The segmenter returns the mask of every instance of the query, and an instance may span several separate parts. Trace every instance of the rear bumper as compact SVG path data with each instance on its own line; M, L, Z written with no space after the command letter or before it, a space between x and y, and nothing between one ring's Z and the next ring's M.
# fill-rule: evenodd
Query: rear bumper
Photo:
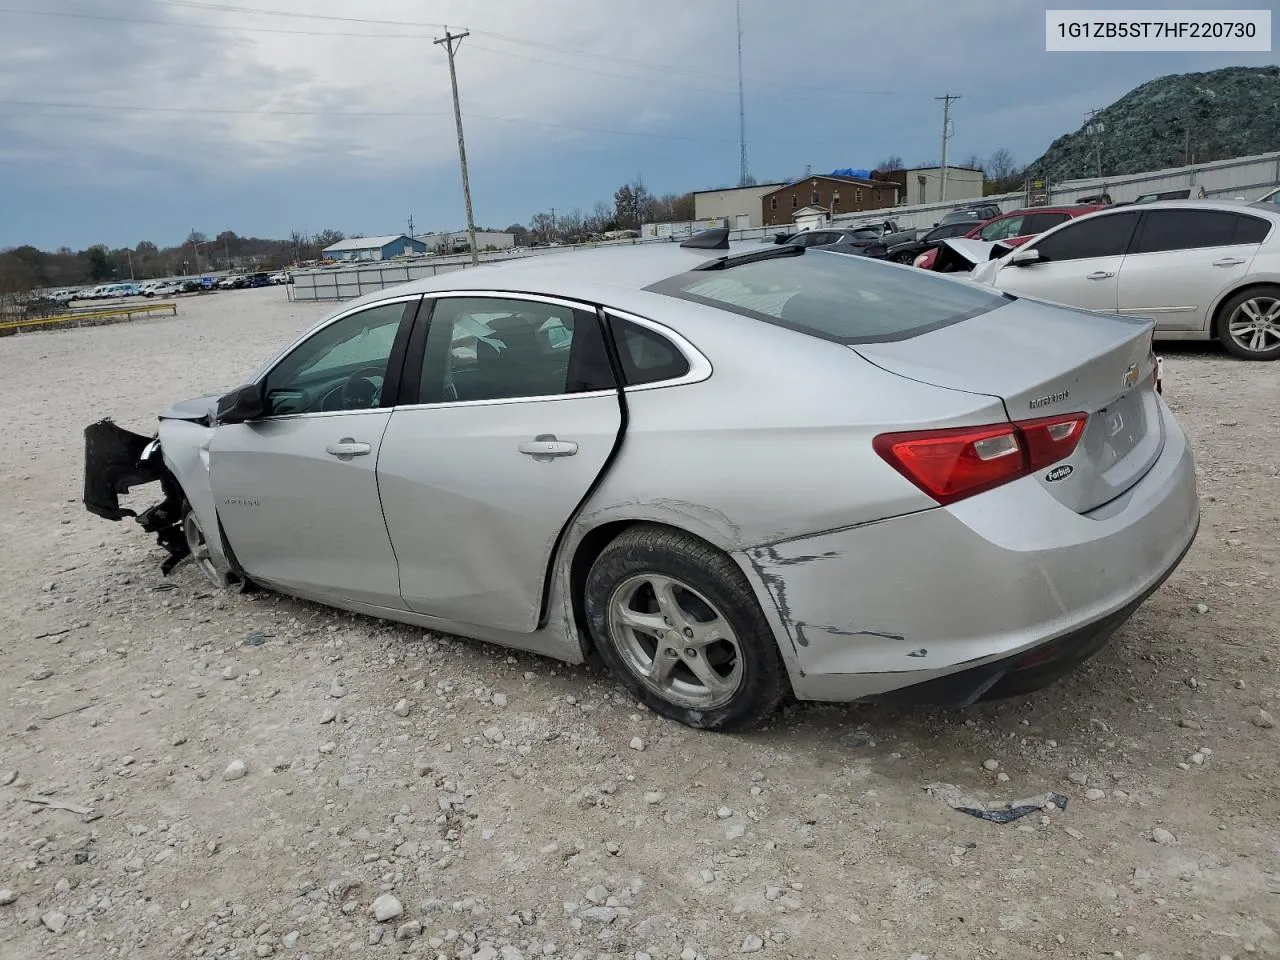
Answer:
M794 691L802 699L842 701L873 698L915 686L913 698L967 703L1016 670L1029 668L1027 653L1037 651L1037 670L1064 670L1086 658L1173 572L1193 542L1200 522L1192 455L1184 435L1163 401L1159 403L1167 440L1160 456L1144 478L1117 500L1085 516L1060 505L1032 476L950 506L752 549L742 559L786 650Z

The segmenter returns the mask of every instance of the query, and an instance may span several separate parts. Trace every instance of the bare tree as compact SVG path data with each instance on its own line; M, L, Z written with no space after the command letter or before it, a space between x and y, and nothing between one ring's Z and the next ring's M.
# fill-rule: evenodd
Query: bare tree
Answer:
M905 163L900 155L893 154L887 157L876 165L876 170L885 172L904 169Z
M984 168L988 179L995 181L1003 181L1021 175L1021 170L1011 152L1002 147L993 151L987 161Z
M975 154L971 154L958 166L965 168L977 170L984 170L984 165L982 158Z

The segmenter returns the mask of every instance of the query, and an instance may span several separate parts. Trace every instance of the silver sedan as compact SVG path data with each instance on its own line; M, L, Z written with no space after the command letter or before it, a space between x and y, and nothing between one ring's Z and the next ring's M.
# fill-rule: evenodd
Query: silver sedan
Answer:
M700 729L737 730L766 720L787 695L810 700L892 699L956 705L1037 689L1086 659L1175 568L1197 534L1199 511L1190 446L1160 394L1150 322L1049 306L902 266L793 246L731 248L721 231L680 243L540 256L409 283L345 304L267 362L240 387L174 405L151 438L103 421L86 428L86 507L109 520L131 515L117 497L140 483L160 482L164 498L135 519L167 549L166 572L188 556L219 586L267 588L358 612L577 662L598 657L637 698L663 715Z

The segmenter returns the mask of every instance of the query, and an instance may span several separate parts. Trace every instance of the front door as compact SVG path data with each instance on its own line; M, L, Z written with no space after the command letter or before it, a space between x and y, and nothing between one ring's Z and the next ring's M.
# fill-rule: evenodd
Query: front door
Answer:
M263 378L269 414L256 421L218 426L210 448L210 479L220 520L233 553L249 577L290 592L323 600L349 600L402 609L396 561L379 503L376 468L383 437L389 424L405 337L420 297L364 308L327 324L282 357Z
M424 346L411 348L404 368L407 391L418 378L416 405L398 407L390 417L378 466L378 479L388 530L398 558L402 597L410 609L440 619L528 633L538 627L550 561L561 533L602 472L621 436L621 404L596 312L562 301L514 296L442 296L434 302Z
M992 280L995 286L1010 293L1105 313L1116 313L1118 298L1118 277L1139 214L1124 212L1083 218L1063 225L1019 248L1038 251L1042 260L1020 265L1005 262Z
M1158 330L1208 330L1210 308L1222 292L1240 283L1270 227L1269 221L1257 216L1224 211L1175 208L1147 211L1119 277L1119 307L1121 312L1155 318Z

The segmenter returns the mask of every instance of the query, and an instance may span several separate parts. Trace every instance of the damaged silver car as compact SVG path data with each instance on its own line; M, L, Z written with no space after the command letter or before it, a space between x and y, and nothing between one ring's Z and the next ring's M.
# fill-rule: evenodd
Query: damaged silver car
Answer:
M1179 563L1198 531L1199 509L1190 446L1156 387L1151 322L1053 307L896 265L795 246L730 245L724 230L677 243L531 258L412 282L345 304L281 351L238 388L171 407L151 438L103 421L86 429L85 506L111 521L130 516L118 496L142 484L159 483L162 501L134 518L166 548L165 572L188 556L219 587L254 585L349 610L576 662L598 657L637 698L661 714L700 729L739 730L767 720L786 696L807 700L889 699L955 705L1037 689L1087 659Z

